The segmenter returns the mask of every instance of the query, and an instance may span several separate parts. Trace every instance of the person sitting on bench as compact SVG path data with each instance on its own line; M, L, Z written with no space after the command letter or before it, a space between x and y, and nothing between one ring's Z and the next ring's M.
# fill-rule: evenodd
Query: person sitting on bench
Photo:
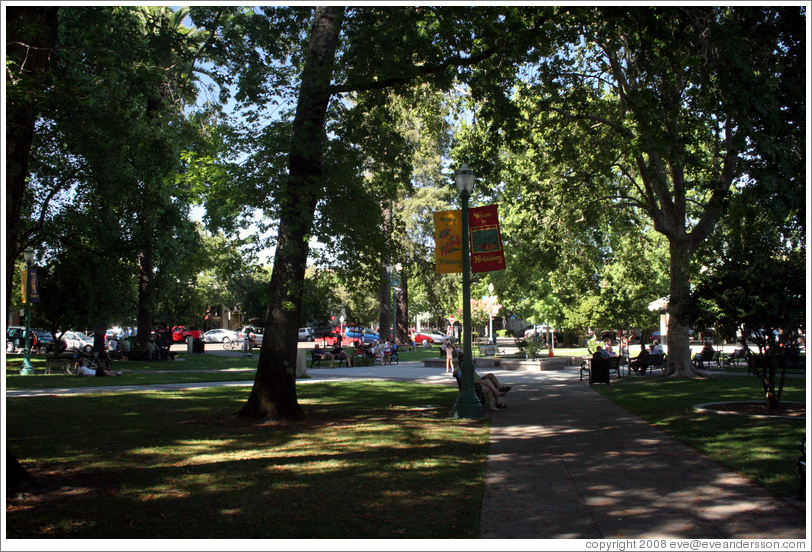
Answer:
M334 348L329 352L323 353L322 358L326 360L330 360L330 368L334 368L334 359L346 360L348 367L352 367L351 356L345 352L341 346L340 342L336 341Z

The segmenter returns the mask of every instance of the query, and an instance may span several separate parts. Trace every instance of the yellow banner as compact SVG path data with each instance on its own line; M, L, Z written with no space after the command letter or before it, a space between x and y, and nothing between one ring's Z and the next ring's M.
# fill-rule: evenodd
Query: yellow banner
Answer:
M26 267L21 270L21 296L23 304L27 303L28 289L28 272Z
M434 212L435 228L435 253L436 273L462 273L462 224L461 209L452 211Z

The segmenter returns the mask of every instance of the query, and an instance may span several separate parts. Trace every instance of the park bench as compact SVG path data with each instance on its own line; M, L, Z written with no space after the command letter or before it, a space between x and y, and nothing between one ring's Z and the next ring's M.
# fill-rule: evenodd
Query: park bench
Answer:
M711 368L715 365L717 369L722 369L722 358L719 351L710 351L712 352L701 353L699 357L693 360L696 369L706 369Z
M656 368L664 369L666 365L667 355L665 354L653 354L630 360L629 367L631 369L639 372L644 376L647 369L650 371Z
M46 375L51 374L53 370L59 373L67 373L67 369L73 361L73 358L69 356L62 356L56 357L48 355L46 358L45 373Z
M331 361L328 359L324 359L322 354L314 354L312 350L310 350L311 360L310 368L317 367L321 367L321 362L327 363L328 367ZM346 359L342 358L335 358L333 361L334 365L337 361L338 367L341 367L342 363L346 365Z
M499 349L496 344L485 344L481 345L478 345L479 356L492 356L506 353L505 352L504 349Z
M738 363L741 361L747 362L746 358L747 354L747 349L743 348L739 348L732 353L728 355L723 358L723 364L726 366L734 366L738 367Z

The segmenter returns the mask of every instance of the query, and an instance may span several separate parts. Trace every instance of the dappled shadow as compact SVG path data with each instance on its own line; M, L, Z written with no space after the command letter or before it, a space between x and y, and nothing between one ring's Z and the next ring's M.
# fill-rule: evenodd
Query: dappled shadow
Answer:
M302 423L260 422L238 418L236 413L247 397L248 390L215 388L181 393L59 398L49 396L35 402L44 414L43 424L66 422L57 443L34 438L24 447L28 456L45 459L30 469L42 486L36 493L7 502L8 536L14 538L445 538L454 535L475 537L484 465L485 442L462 437L469 431L482 433L482 421L447 420L446 414L455 395L454 389L434 393L434 406L420 392L420 385L373 384L360 386L369 401L359 400L359 386L321 384L300 392L300 403L313 413ZM20 445L36 427L22 428L23 420L12 413L10 438Z
M511 409L492 418L488 467L480 536L494 538L805 538L805 514L742 478L578 382L553 380L542 385L520 384L510 392ZM707 424L709 420L697 418L694 423Z

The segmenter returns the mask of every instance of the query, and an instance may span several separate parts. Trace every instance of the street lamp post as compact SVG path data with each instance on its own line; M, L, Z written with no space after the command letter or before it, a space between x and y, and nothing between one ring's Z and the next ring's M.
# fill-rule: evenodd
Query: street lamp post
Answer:
M470 195L473 190L475 176L466 163L463 163L455 176L457 187L461 197L463 277L463 359L461 367L462 378L460 395L455 404L454 416L461 418L480 418L484 416L482 406L476 395L474 387L474 366L472 358L472 349L470 283L470 267L468 205Z
M25 296L26 302L26 315L25 348L23 365L20 372L21 375L31 375L36 374L30 361L31 345L31 314L30 277L35 251L29 247L23 253L26 266Z
M489 283L488 288L489 296L491 300L489 304L489 333L490 339L493 344L496 344L496 339L493 333L493 319L494 315L493 302L494 287L493 283Z

